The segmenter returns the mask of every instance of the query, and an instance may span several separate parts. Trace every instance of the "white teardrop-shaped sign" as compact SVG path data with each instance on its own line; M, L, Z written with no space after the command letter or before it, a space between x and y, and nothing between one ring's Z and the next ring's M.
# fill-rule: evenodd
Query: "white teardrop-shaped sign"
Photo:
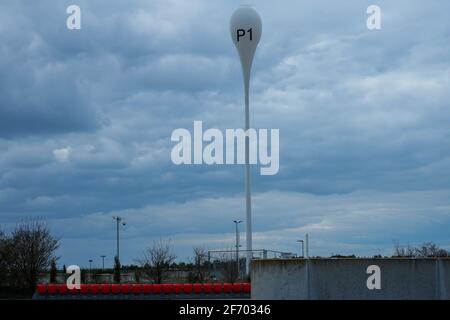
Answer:
M233 13L230 22L230 31L232 39L238 51L240 58L244 75L244 80L246 84L248 84L252 63L256 49L261 37L262 31L262 23L259 15L256 10L249 6L242 6Z

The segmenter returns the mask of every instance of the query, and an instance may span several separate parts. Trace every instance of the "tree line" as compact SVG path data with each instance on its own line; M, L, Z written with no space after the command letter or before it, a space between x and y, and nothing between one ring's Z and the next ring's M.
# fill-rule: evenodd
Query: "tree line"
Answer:
M37 284L40 280L40 276L47 275L50 283L56 283L58 271L57 264L59 257L55 255L60 244L59 239L52 235L47 224L42 221L29 220L18 223L9 235L0 229L0 288L15 288L27 290L31 293L35 290ZM188 277L188 282L203 282L209 280L209 268L208 253L206 249L198 247L193 249L193 259L188 263L176 263L176 257L170 240L159 239L144 251L141 257L135 259L136 265L125 268L134 270L136 282L143 276L155 283L161 283L168 278L169 271L183 266L190 270ZM124 270L116 256L113 272L115 283L121 283L121 272ZM82 270L84 276L88 270ZM67 271L64 265L63 272Z
M436 244L432 242L426 242L421 245L416 247L409 245L403 246L398 243L395 244L394 253L393 257L401 257L422 258L445 257L450 257L450 252L446 250L441 248Z
M26 289L33 292L41 274L49 274L50 282L57 282L57 260L56 251L59 246L59 240L52 235L47 224L41 221L24 221L17 224L11 233L7 234L0 230L0 287L10 287ZM213 263L226 282L234 282L238 277L236 270L236 258L232 255L217 257L211 262L207 249L200 247L194 247L192 253L193 259L187 263L182 262L176 263L176 257L170 240L158 239L151 246L145 249L141 257L135 259L136 265L122 268L118 259L115 260L114 277L114 282L121 283L121 270L134 271L135 280L139 282L144 277L155 283L162 283L168 279L170 271L183 269L188 271L187 282L204 282L212 280L211 269ZM415 248L409 245L405 246L395 243L393 257L408 257L412 258L429 257L450 257L450 252L431 242L427 242Z

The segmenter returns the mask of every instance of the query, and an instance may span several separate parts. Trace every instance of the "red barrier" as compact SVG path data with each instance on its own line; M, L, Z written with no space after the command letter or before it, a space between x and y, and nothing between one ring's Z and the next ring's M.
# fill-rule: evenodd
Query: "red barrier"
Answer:
M212 284L204 284L203 287L203 292L207 294L211 293L212 291Z
M176 294L178 294L182 293L183 289L183 285L181 284L175 284L173 285L174 289L174 293Z
M162 288L161 284L155 284L151 285L153 286L153 293L158 294L160 294L162 290Z
M43 284L38 284L37 287L37 292L41 295L46 295L47 293L47 285Z
M232 292L235 293L241 293L242 291L242 283L234 283L233 285Z
M85 295L102 293L103 294L157 294L233 294L238 294L243 293L247 294L251 293L251 283L208 283L204 284L198 283L193 284L83 284L79 290L75 289L69 290L66 284L38 284L36 288L38 295L56 295L77 294L79 293Z
M203 292L203 285L198 283L194 284L193 285L193 291L195 294L199 294Z
M119 294L120 292L120 285L118 284L112 284L111 287L111 292L114 294Z
M85 284L84 284L82 285L81 285L80 289L80 293L84 295L89 294L90 292L90 286Z
M131 292L134 294L139 294L143 292L143 286L139 284L135 284L131 285Z
M109 284L101 284L100 287L100 292L103 294L109 294L111 291L111 285Z
M183 292L187 294L188 294L192 293L193 287L193 285L191 284L184 284L183 287Z
M161 285L162 289L162 292L165 294L169 294L173 293L174 289L173 291L174 287L173 289L173 284L163 284Z
M101 290L100 285L96 284L91 284L93 285L89 285L89 292L93 294L98 294Z
M212 286L213 288L213 292L217 294L223 293L222 292L222 284L218 283L214 283Z
M58 285L58 290L57 290L59 294L63 295L67 294L68 290L67 285L63 284L65 285Z
M66 286L68 285L64 285L67 287L69 294L75 295L81 292L81 288L79 289L73 288L75 289L70 289Z
M144 284L143 287L143 292L146 294L153 293L153 285L149 284Z
M47 287L48 293L51 295L55 295L57 292L57 285L53 284L49 284Z
M129 284L124 284L120 285L120 292L124 294L129 294L131 290L131 285Z
M233 286L233 284L229 283L224 283L223 286L223 292L228 294L232 292Z

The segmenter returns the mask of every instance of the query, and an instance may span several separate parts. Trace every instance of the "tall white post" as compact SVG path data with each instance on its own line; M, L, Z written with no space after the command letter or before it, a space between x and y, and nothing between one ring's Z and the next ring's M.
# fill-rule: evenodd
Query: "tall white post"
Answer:
M305 258L308 259L309 257L309 236L310 235L306 234L305 239L305 249L306 247Z
M240 239L238 225L243 222L240 220L234 220L235 225L236 239L236 246L235 244L236 250L236 259L237 275L237 279L239 279L240 275L240 268L239 263L240 265L239 259L239 255Z
M251 68L255 52L261 36L262 30L262 23L259 14L251 6L242 6L233 13L230 22L230 31L232 39L239 53L244 79L245 111L245 130L250 129L249 110L249 92ZM249 158L249 138L247 134L245 142L245 184L246 206L246 233L247 257L246 261L247 267L247 273L250 274L250 262L252 258L252 227L251 204L251 176Z

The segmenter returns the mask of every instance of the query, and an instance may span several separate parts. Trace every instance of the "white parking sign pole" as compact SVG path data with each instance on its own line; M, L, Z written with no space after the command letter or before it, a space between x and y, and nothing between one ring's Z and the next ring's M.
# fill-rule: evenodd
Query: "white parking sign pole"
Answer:
M261 37L262 29L262 23L259 14L251 6L241 6L232 15L230 23L230 31L232 39L238 51L243 71L245 103L245 130L250 129L249 112L249 90L251 67L256 49ZM251 178L249 158L249 138L247 134L245 141L245 183L246 205L246 233L247 257L246 261L247 267L247 273L250 274L250 262L252 258L252 228L251 205Z

